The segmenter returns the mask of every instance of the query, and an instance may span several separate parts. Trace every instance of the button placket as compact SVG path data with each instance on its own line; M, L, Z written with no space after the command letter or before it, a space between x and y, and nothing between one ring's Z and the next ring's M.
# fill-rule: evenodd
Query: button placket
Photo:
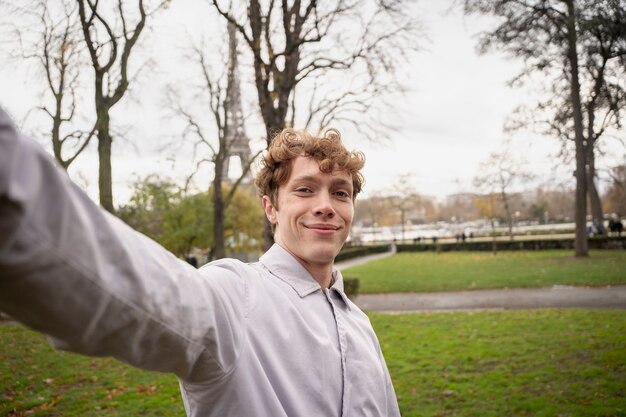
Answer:
M335 305L331 296L331 291L328 289L324 289L323 291L328 302L331 308L337 329L337 334L338 334L342 371L342 416L348 416L348 410L347 391L346 389L348 381L347 380L347 364L346 360L347 346L346 334Z

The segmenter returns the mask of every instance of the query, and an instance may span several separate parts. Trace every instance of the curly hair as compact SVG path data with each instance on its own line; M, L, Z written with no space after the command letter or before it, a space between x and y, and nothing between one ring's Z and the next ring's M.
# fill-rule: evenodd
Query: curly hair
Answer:
M298 156L304 156L311 157L318 161L320 171L324 173L331 173L335 171L346 171L351 175L353 186L353 200L362 189L365 180L360 172L364 165L366 159L361 151L348 151L343 145L339 131L335 129L327 129L321 137L316 137L305 131L297 131L288 127L276 135L261 161L261 168L256 177L255 183L260 197L267 195L274 206L278 207L278 189L280 185L286 183L291 173L292 163Z

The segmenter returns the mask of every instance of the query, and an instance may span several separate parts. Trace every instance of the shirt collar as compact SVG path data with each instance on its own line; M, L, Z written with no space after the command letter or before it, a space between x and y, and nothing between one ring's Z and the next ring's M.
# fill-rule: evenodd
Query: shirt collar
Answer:
M333 290L340 295L341 298L347 306L350 311L351 309L351 305L346 294L345 295L343 278L341 272L337 269L333 267L333 283L331 286L331 290Z
M279 245L275 243L265 254L260 257L259 261L275 276L291 286L301 298L305 297L321 289L320 285L317 282L296 258ZM330 290L338 293L348 308L351 308L344 290L343 280L340 270L333 268L333 283Z

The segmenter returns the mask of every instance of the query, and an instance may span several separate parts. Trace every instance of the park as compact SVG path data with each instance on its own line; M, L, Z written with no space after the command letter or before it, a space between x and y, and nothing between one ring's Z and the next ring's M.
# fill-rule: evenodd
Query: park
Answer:
M626 318L622 309L541 308L512 310L428 311L406 314L368 313L385 354L403 416L567 416L623 415L626 411L626 350ZM132 416L136 415L157 416L184 415L177 380L173 376L137 370L111 359L89 358L54 350L43 336L16 324L2 324L0 328L0 385L4 387L0 403L0 414L11 416ZM403 253L343 270L345 277L358 276L361 282L360 293L431 292L493 288L518 288L564 286L607 287L626 285L626 250L597 250L587 259L576 259L566 250L543 251L511 251L494 256L489 252L423 252Z
M483 1L395 0L269 1L31 0L23 2L0 2L0 148L8 131L33 138L55 162L55 174L40 177L5 156L0 175L24 169L25 174L0 177L0 209L19 207L8 199L62 191L49 197L49 208L32 204L57 235L50 248L21 265L23 258L6 256L10 250L35 250L40 242L19 246L0 234L0 284L11 290L12 279L31 268L47 279L46 263L68 236L90 239L113 222L126 232L86 256L105 271L131 258L131 267L121 270L145 283L182 284L159 299L132 292L159 318L202 273L231 258L252 266L275 242L276 222L265 205L288 212L254 186L274 137L292 127L340 138L364 165L364 193L331 193L348 208L349 228L324 226L318 235L346 234L326 264L341 271L342 281L318 282L326 298L333 285L347 307L360 307L379 355L403 417L565 417L626 416L626 237L623 232L626 209L626 166L624 116L626 105L626 1L588 2L577 0ZM103 354L85 356L53 348L50 338L0 311L0 417L191 416L184 377L141 369L141 354L133 366ZM166 258L190 276L166 276L160 262ZM330 397L322 382L309 378L315 385L313 396ZM578 303L569 292L602 294ZM101 310L93 314L93 329L108 320ZM135 248L155 251L132 251L136 234L149 237ZM87 229L56 227L86 220ZM67 256L74 257L90 247L78 245ZM124 288L124 275L108 281ZM23 191L34 184L43 184L35 194ZM21 301L27 292L19 289L12 293ZM0 300L19 311L10 298ZM530 292L543 302L529 302Z

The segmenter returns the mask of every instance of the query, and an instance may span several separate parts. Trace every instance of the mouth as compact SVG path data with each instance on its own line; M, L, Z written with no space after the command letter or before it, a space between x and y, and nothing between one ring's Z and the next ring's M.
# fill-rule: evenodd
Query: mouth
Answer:
M304 227L308 229L323 232L329 232L336 231L340 229L340 227L335 225L324 223L320 223L318 224L312 224L306 225L305 223Z

